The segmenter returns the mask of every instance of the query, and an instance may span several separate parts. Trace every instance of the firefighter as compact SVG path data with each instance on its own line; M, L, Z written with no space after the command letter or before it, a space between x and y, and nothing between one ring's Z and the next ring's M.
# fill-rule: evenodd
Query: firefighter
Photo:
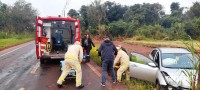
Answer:
M128 80L129 82L130 78L129 65L130 64L129 59L129 57L126 52L122 50L121 46L120 45L117 47L118 51L117 55L114 61L114 66L116 68L119 66L115 66L117 63L120 63L119 69L117 71L117 81L120 82L121 82L121 77L123 72L127 73L126 74L126 80Z
M70 46L68 49L68 50L65 55L65 61L64 59L65 65L65 67L62 73L57 82L57 84L59 88L63 87L62 84L65 79L66 75L67 76L71 69L72 67L76 72L76 87L78 88L82 88L85 86L82 83L82 75L81 64L83 57L83 50L80 44L81 43L77 41L73 44L75 45Z

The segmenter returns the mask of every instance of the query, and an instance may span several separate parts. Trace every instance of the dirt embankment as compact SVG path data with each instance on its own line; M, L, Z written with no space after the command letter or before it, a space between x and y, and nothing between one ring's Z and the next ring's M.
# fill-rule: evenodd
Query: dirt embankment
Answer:
M149 47L148 47L141 45L130 44L119 41L113 41L116 46L118 45L122 45L122 47L126 48L127 51L130 52L132 51L135 52L142 54L146 56L150 56L149 55L153 48ZM103 41L100 41L94 40L94 42L96 46L100 45Z

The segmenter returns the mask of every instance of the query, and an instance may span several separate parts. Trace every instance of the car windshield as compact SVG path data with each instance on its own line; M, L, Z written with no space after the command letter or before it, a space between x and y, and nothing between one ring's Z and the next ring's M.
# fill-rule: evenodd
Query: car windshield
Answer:
M162 54L162 66L168 68L175 68L188 69L192 69L194 67L195 63L197 60L197 58L192 56L192 54L180 53L166 53Z

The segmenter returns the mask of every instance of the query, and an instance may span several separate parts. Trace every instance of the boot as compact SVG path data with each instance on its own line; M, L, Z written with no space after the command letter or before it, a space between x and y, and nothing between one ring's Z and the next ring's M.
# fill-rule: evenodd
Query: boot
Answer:
M61 84L57 84L58 89L59 88L63 88L63 85Z
M76 87L76 88L80 89L84 87L84 85L82 83L81 85Z

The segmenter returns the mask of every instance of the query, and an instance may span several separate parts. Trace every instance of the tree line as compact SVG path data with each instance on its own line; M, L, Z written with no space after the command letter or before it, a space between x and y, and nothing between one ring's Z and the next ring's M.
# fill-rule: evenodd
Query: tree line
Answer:
M85 5L81 6L80 10L76 11L77 10L71 9L69 10L68 15L74 18L79 18L81 21L82 31L85 32L89 32L94 35L98 35L102 36L108 34L114 37L128 37L137 36L141 38L148 38L162 40L167 40L188 39L186 38L191 37L194 39L200 39L200 2L193 2L193 5L190 7L180 7L180 6L179 2L172 2L170 6L171 10L171 14L166 14L163 9L164 8L161 4L157 3L150 4L150 3L137 4L129 6L119 4L119 3L108 1L102 3L102 0L96 0L89 5ZM187 9L187 11L183 13L184 9Z
M5 36L5 33L10 34L20 34L33 32L35 27L34 27L36 16L38 15L37 10L32 7L31 3L28 3L24 0L19 0L15 2L14 5L10 6L4 3L3 4L0 0L0 34L1 38L5 38L2 36Z

